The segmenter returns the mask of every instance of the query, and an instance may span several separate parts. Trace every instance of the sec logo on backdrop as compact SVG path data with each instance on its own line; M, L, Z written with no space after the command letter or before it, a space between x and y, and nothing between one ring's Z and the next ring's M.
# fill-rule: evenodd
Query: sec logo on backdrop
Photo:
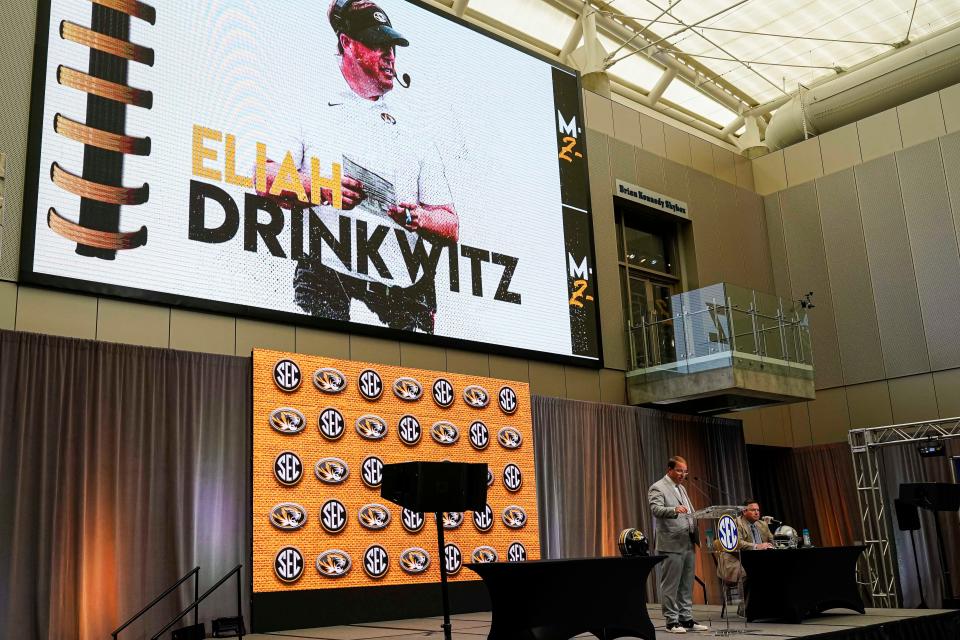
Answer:
M282 581L286 583L292 583L297 581L302 575L304 567L304 560L300 551L294 546L281 548L275 557L274 568L276 576Z
M523 562L527 560L527 553L523 544L519 542L513 542L509 547L507 553L507 562Z
M361 467L361 474L364 484L371 488L378 488L382 482L383 470L383 462L378 456L369 456L363 460Z
M361 394L366 400L373 401L379 399L383 391L383 384L382 379L378 373L371 369L366 369L360 375L358 381L358 386Z
M492 528L494 521L494 514L489 504L486 504L483 511L473 511L473 519L475 527L482 532L488 532Z
M389 566L389 555L384 547L375 544L368 547L363 556L364 569L368 576L374 579L382 578L388 572Z
M502 386L498 394L498 402L501 409L506 414L511 415L517 411L517 396L514 390L508 386Z
M477 450L484 450L489 443L489 431L485 424L481 421L475 421L470 425L469 432L469 436L470 444Z
M422 429L420 424L416 417L412 415L405 415L399 421L397 427L399 436L402 442L407 445L412 446L416 444L420 441L422 434Z
M433 398L437 405L443 408L449 408L454 402L455 396L452 384L446 378L439 378L432 384L432 392Z
M335 499L330 499L324 503L320 510L320 518L322 527L329 533L339 533L344 529L347 523L347 511L343 503Z
M515 463L510 463L504 468L503 475L504 484L508 491L515 492L519 491L522 486L522 474L520 469Z
M273 379L278 388L286 392L292 392L298 389L301 383L301 372L299 366L293 361L289 359L281 359L274 365L273 372Z
M275 460L274 467L274 473L277 481L286 486L291 486L295 485L301 480L303 470L301 461L297 454L291 451L284 451L279 454Z
M415 512L406 508L403 508L401 514L401 521L404 529L411 533L418 533L423 527L425 522L424 515L419 512Z
M444 561L447 574L451 576L456 575L460 570L462 566L462 555L460 549L456 544L449 543L444 546Z
M342 414L336 409L332 407L328 407L321 412L318 419L318 427L322 436L328 440L334 441L339 439L343 435L345 428L345 422Z

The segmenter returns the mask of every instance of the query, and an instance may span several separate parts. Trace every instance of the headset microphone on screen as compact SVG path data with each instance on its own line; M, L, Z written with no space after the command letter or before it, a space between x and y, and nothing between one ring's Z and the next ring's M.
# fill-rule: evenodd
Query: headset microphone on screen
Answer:
M395 72L393 72L393 77L397 80L398 84L404 88L409 88L411 81L409 74L405 73L399 75Z

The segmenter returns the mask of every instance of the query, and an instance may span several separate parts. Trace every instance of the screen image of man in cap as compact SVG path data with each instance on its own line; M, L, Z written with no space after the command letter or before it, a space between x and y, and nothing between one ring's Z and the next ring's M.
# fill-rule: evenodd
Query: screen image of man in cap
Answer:
M351 301L364 304L382 324L394 329L434 333L436 306L435 272L443 246L453 251L459 235L459 219L446 178L444 164L423 119L386 97L399 79L395 66L396 48L409 45L380 6L368 0L332 0L327 16L337 38L337 58L343 82L336 87L320 86L323 97L314 131L301 130L299 139L290 145L309 201L311 186L311 156L342 164L341 209L334 208L332 189L321 186L321 205L310 208L308 218L320 219L325 230L309 221L309 256L297 261L293 284L296 305L311 315L345 321L351 319ZM278 196L270 196L284 208L305 207L292 192L284 191ZM278 172L279 162L267 162L267 193Z

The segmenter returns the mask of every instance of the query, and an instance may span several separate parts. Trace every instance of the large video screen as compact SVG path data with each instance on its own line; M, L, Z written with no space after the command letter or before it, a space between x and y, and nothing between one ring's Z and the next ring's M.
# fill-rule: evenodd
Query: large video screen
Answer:
M41 3L21 269L22 281L350 330L358 325L398 337L417 333L423 340L529 353L579 363L599 362L596 296L583 122L578 76L432 8L404 0L301 0L270 4L235 0L149 5L111 0L51 0Z
M453 583L480 579L464 565L473 562L518 562L540 558L532 418L527 383L257 349L253 354L252 557L253 593L435 583L440 581L439 565L443 562ZM488 465L487 505L483 511L443 513L446 545L441 555L438 549L435 515L408 511L380 497L383 465L413 460L484 463Z

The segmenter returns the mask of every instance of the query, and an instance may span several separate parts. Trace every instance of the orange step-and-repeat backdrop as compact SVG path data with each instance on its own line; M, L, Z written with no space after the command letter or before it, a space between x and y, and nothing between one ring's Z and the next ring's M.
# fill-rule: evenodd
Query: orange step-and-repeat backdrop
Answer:
M253 355L253 588L255 592L440 582L438 561L446 563L452 582L479 578L461 565L469 562L516 561L540 558L529 385L523 383L483 377L358 362L257 349ZM380 498L381 465L416 460L488 463L488 508L483 512L444 513L446 552L438 558L435 516L410 512Z

